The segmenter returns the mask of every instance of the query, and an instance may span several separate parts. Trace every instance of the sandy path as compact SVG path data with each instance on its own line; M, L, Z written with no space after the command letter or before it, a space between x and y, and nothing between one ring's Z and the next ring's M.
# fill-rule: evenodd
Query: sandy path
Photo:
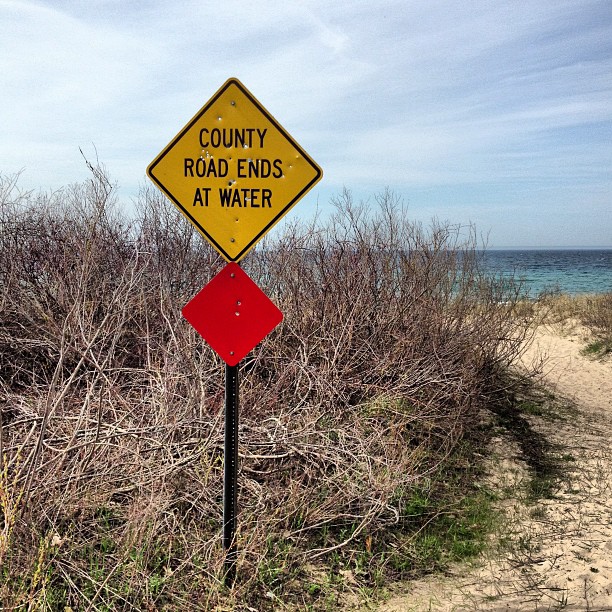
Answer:
M595 361L580 354L585 342L577 335L563 337L545 328L538 330L536 341L525 356L525 363L532 363L544 356L543 382L558 395L573 401L578 409L567 421L538 424L538 429L560 448L559 452L567 459L567 468L554 498L529 505L516 501L510 504L508 530L512 543L501 558L484 559L474 568L458 567L448 579L433 578L415 583L408 594L403 593L389 600L380 610L385 612L470 610L507 611L566 610L595 611L612 611L612 361ZM493 479L504 484L525 476L524 468L508 441L499 439L493 451L504 468Z
M540 328L536 340L524 357L524 361L528 364L543 356L546 362L543 369L544 380L546 384L566 397L575 401L582 410L593 415L600 414L608 421L612 421L612 363L594 360L581 355L585 342L579 333L561 336L545 328Z

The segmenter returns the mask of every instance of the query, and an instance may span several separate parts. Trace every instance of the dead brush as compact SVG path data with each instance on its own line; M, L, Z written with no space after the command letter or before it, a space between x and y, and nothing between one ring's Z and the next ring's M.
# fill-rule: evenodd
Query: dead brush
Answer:
M587 297L585 306L580 312L580 316L583 323L612 350L612 293L608 293L599 295Z
M554 294L544 295L540 301L541 318L543 322L565 332L578 330L582 335L589 336L589 345L585 348L586 354L604 356L612 351L612 293L576 295Z
M219 258L156 191L143 189L135 220L118 215L113 189L104 173L94 167L91 181L50 195L18 194L14 182L5 180L0 191L0 277L2 281L0 330L2 483L12 483L11 505L10 542L1 571L0 598L5 609L24 607L90 609L212 609L251 601L274 607L267 595L286 599L307 562L351 557L362 548L382 552L388 536L402 522L402 493L434 482L456 447L479 420L479 412L500 385L498 375L516 359L529 327L504 304L517 298L480 274L474 233L436 222L427 230L408 221L407 210L387 191L370 207L355 204L347 191L335 200L336 214L327 222L288 225L244 260L245 269L283 311L285 320L243 363L241 390L239 540L238 582L232 594L221 589L221 512L223 421L223 384L220 361L181 317L180 308L223 266Z

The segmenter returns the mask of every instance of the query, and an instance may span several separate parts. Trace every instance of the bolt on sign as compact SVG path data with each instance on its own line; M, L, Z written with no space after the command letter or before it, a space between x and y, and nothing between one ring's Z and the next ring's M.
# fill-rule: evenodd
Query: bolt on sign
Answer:
M212 97L149 165L147 174L224 258L229 262L239 262L247 253L322 177L322 170L258 101L236 78L230 78Z

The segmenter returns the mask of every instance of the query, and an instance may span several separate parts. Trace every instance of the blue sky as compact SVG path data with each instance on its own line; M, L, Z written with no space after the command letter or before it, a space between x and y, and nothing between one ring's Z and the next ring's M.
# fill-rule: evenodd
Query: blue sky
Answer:
M64 0L44 1L0 0L0 174L11 175L21 170L20 187L52 189L88 178L79 147L92 160L96 155L119 185L119 199L128 208L146 179L145 167L229 76L239 78L325 171L323 180L289 214L308 218L317 205L325 212L330 198L347 186L357 199L368 200L388 186L403 198L413 219L426 222L433 217L461 224L473 223L491 246L612 246L612 2L608 0L462 0L271 1L257 3L232 0Z

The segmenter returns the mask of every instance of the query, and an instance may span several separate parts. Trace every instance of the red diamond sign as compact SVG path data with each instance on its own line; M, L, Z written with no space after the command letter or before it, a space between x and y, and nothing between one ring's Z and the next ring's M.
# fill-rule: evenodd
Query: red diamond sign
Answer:
M235 366L266 336L282 321L283 315L277 307L242 269L237 263L232 262L225 266L182 310L183 316L229 366Z

